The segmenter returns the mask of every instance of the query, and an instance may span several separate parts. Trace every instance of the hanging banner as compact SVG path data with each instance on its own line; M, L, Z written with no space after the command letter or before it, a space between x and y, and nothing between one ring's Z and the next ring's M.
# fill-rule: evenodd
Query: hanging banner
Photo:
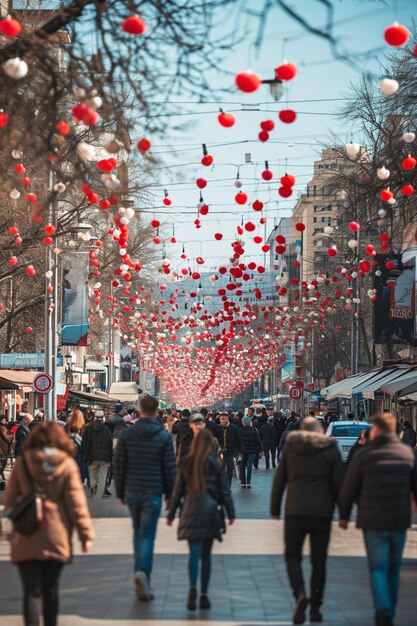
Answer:
M376 255L375 260L379 263L375 267L375 271L379 270L380 275L374 273L374 287L377 299L374 303L374 342L380 344L404 344L413 345L416 339L415 328L415 272L414 261L403 265L400 255Z
M62 273L62 314L61 345L87 346L88 322L88 300L87 285L89 265L89 261L88 252L74 252L69 254L65 254L61 255Z

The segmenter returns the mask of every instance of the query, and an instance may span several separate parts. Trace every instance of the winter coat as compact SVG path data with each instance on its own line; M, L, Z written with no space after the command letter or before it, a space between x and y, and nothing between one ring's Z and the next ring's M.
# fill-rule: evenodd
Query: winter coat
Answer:
M102 461L110 463L112 459L112 437L108 428L99 420L94 420L93 423L85 428L82 444L82 451L87 464L96 461Z
M262 452L263 448L262 443L260 437L256 428L249 426L244 426L239 430L240 436L240 452L245 455L253 453L258 454Z
M205 469L206 477L206 490L202 493L187 493L187 484L184 471L184 462L180 464L170 507L167 518L173 520L182 501L182 506L178 530L178 539L182 540L199 541L217 539L221 541L224 522L221 510L222 505L226 508L228 519L235 519L235 513L232 498L229 492L229 485L224 466L222 462L216 454L210 454L207 460Z
M166 500L170 498L174 486L176 470L175 457L171 435L165 431L159 419L153 418L140 418L135 424L127 429L118 440L113 465L113 470L117 497L123 499L127 493L143 493L155 495L165 494Z
M94 534L85 494L76 463L66 452L53 448L31 449L24 452L27 467L36 487L42 489L45 494L43 501L43 523L31 535L23 535L13 531L11 543L11 555L13 563L32 560L54 560L66 563L71 559L72 551L71 539L73 528L76 529L81 542L93 540ZM4 504L6 509L10 508L22 497L29 495L34 490L29 481L24 468L22 458L17 459L7 485Z
M275 441L275 429L272 423L268 422L261 426L259 433L261 441L264 445L273 446Z
M119 415L118 413L114 413L109 421L104 424L110 429L113 439L117 440L124 431L128 428L128 424L124 420L123 416Z
M185 447L187 446L189 441L192 436L192 432L190 427L188 418L184 418L175 422L172 427L172 435L176 436L176 453L177 457L181 457L185 456L184 452L181 448L182 441L184 437L186 438Z
M26 425L21 422L18 427L16 431L15 440L15 455L16 457L22 454L23 445L30 432L33 427L36 427L37 423L36 420L34 420L27 425Z
M400 437L401 441L405 444L409 446L414 448L416 445L416 431L411 427L407 428L406 428L401 432Z
M274 418L274 423L273 425L275 430L275 434L274 441L275 445L279 446L282 435L285 431L285 420L283 419L278 418Z
M332 517L335 503L341 487L344 475L343 463L336 442L321 433L303 431L290 432L275 475L271 497L271 516L280 516L283 496L287 487L287 493L285 510L286 516L297 515L319 517Z
M5 456L9 454L10 448L14 438L13 434L9 433L9 432L4 424L0 424L0 456Z
M281 450L284 449L287 437L291 431L292 432L293 432L297 430L297 426L296 422L291 421L289 422L288 422L287 426L282 435L280 439L279 446Z
M340 518L348 521L354 502L358 504L357 526L363 529L381 532L388 531L403 530L409 527L411 522L410 490L417 502L417 478L416 451L400 442L396 434L387 434L378 437L371 441L355 454L348 469L339 498Z
M221 425L218 426L216 436L219 442L221 449L223 453L236 455L240 450L240 435L241 429L235 425L229 422L228 426L224 427Z

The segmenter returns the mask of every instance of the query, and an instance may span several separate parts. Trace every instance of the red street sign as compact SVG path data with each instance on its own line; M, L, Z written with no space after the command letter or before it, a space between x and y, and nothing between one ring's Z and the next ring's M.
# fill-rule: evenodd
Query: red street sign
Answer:
M300 388L296 387L291 387L289 391L289 394L291 398L295 400L300 399L302 394L302 390Z
M34 378L33 382L33 386L36 391L41 394L47 394L53 387L53 379L48 374L42 373L38 373Z

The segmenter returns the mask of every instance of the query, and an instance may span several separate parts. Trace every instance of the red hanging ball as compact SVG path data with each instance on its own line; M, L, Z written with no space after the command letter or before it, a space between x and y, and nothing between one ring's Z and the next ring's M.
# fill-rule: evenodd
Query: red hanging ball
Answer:
M380 193L380 199L384 201L384 202L388 202L394 195L392 191L388 189L382 189Z
M21 26L20 22L11 16L8 16L0 22L0 30L1 34L7 37L17 37L21 32Z
M270 245L268 244L264 244L261 249L264 253L268 253L270 250Z
M122 30L128 34L141 35L147 30L147 26L144 20L137 15L133 15L126 18L122 25Z
M328 256L333 257L337 255L337 249L334 247L330 247L327 251Z
M47 235L51 235L55 234L56 230L56 227L52 224L48 224L44 226L44 231Z
M58 121L56 125L56 128L59 134L63 136L65 136L69 134L71 129L68 123L64 121Z
M273 174L271 170L267 169L268 170L264 170L261 175L264 181L269 181L273 178Z
M37 201L37 197L35 193L31 192L33 193L28 193L25 197L26 201L29 203L34 203Z
M166 206L171 206L172 202L172 200L167 197L166 196L163 200L163 204Z
M99 198L97 194L93 192L89 194L88 193L87 199L88 203L92 204L96 204L97 203Z
M262 82L260 77L256 74L251 72L242 72L237 74L235 78L235 83L239 90L245 93L251 93L255 91L260 87Z
M390 270L395 268L395 262L391 260L389 260L385 263L385 267Z
M269 133L263 130L259 132L258 137L260 141L264 143L265 142L269 140Z
M151 226L154 228L159 228L160 226L161 225L159 220L155 219L154 218L151 222Z
M400 47L404 45L408 42L410 35L409 30L404 26L394 22L394 24L386 28L384 32L384 37L386 42L391 46L396 47Z
M402 168L405 170L411 170L415 168L417 164L417 160L413 157L409 155L409 156L405 158L402 162Z
M264 205L261 201L257 200L255 200L252 204L252 206L253 210L258 211L262 211Z
M207 186L207 182L206 180L202 178L198 178L196 181L196 184L198 188L202 189L206 187Z
M236 120L235 116L233 114L229 113L221 112L218 116L218 120L221 126L228 128L231 127L235 124Z
M258 235L254 237L254 243L258 244L262 243L263 239L261 236Z
M280 111L278 116L281 122L289 124L289 123L293 123L296 119L297 115L296 112L290 109L285 109L287 110L282 110Z
M406 196L410 196L414 194L414 187L410 184L405 184L401 189L401 193Z
M218 241L222 240L223 236L223 234L221 233L215 233L214 238Z
M235 202L240 205L243 205L247 203L248 199L248 198L247 194L243 192L239 192L235 197Z
M285 253L286 251L286 246L281 244L280 244L276 246L275 249L276 254L281 255Z
M367 245L365 249L366 254L370 256L375 256L376 254L376 253L375 249L373 245Z
M153 241L156 245L159 245L161 243L161 239L159 237L155 237L154 236Z
M417 57L417 44L416 44L413 49L413 55Z
M203 204L200 208L199 210L199 214L203 216L207 215L209 211L209 206L207 204Z
M151 143L149 139L145 138L141 138L137 143L137 147L140 152L145 153L151 148Z
M291 196L293 192L292 187L284 186L282 186L278 188L278 194L282 197L287 198Z
M42 239L42 243L45 245L52 245L53 241L54 240L50 237L45 237Z
M100 201L99 206L101 209L105 210L109 208L110 207L110 203L108 199L104 199Z
M349 228L352 232L356 232L360 230L360 226L359 223L353 221L349 223Z
M212 155L204 155L202 159L201 160L202 165L207 167L213 164L214 159Z
M286 239L285 236L281 235L277 235L275 238L275 241L280 244L284 244L286 243Z
M289 81L295 78L298 70L296 64L289 62L285 62L275 68L275 74L277 79L281 81Z
M286 174L280 178L280 183L281 181L282 186L287 186L292 187L295 183L295 178L293 175L289 174Z
M26 327L26 331L27 333L31 333L33 332L33 328L31 326L27 326L29 327Z
M12 256L8 261L8 263L10 266L14 266L16 265L18 260L16 256Z
M3 128L7 126L9 122L9 115L1 110L0 111L0 128Z
M23 174L27 171L26 170L22 163L21 165L20 163L15 165L15 171L19 174Z
M15 226L11 227L9 227L8 231L10 235L14 235L18 234L18 228Z
M267 120L265 120L260 123L260 126L263 131L270 132L275 128L275 123L273 120L269 119Z
M244 227L246 231L251 232L252 232L256 229L256 225L253 223L249 221L250 222L245 223Z

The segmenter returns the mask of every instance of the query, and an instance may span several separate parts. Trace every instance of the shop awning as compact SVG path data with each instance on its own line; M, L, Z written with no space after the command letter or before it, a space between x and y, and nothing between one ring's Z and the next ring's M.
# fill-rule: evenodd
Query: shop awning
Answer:
M398 366L396 367L390 368L383 370L369 380L365 381L354 387L353 392L355 394L362 393L362 397L368 399L374 399L375 393L381 391L381 386L397 379L405 373L410 371L410 366Z
M322 396L327 398L328 394L332 394L331 397L337 397L337 393L338 389L340 389L345 385L347 380L353 379L357 379L358 375L360 374L356 375L329 385L321 390L321 394Z
M359 392L355 390L362 384L368 381L381 372L381 368L378 369L359 374L349 377L322 390L322 393L328 400L334 398L340 397L349 398L356 393Z
M135 382L116 382L111 384L110 391L110 395L121 402L126 403L136 403L139 397L138 386Z
M97 394L74 390L70 390L69 393L70 398L73 398L78 400L87 402L91 404L101 404L114 403L116 399L104 393Z
M413 368L415 369L410 369L394 380L385 384L381 386L381 390L385 393L392 396L396 395L400 396L407 395L406 389L409 389L408 393L411 393L410 386L414 385L417 381L417 368Z
M0 389L7 390L11 390L22 389L24 393L29 393L34 392L32 385L35 375L40 372L34 371L29 371L9 370L5 369L0 371Z

